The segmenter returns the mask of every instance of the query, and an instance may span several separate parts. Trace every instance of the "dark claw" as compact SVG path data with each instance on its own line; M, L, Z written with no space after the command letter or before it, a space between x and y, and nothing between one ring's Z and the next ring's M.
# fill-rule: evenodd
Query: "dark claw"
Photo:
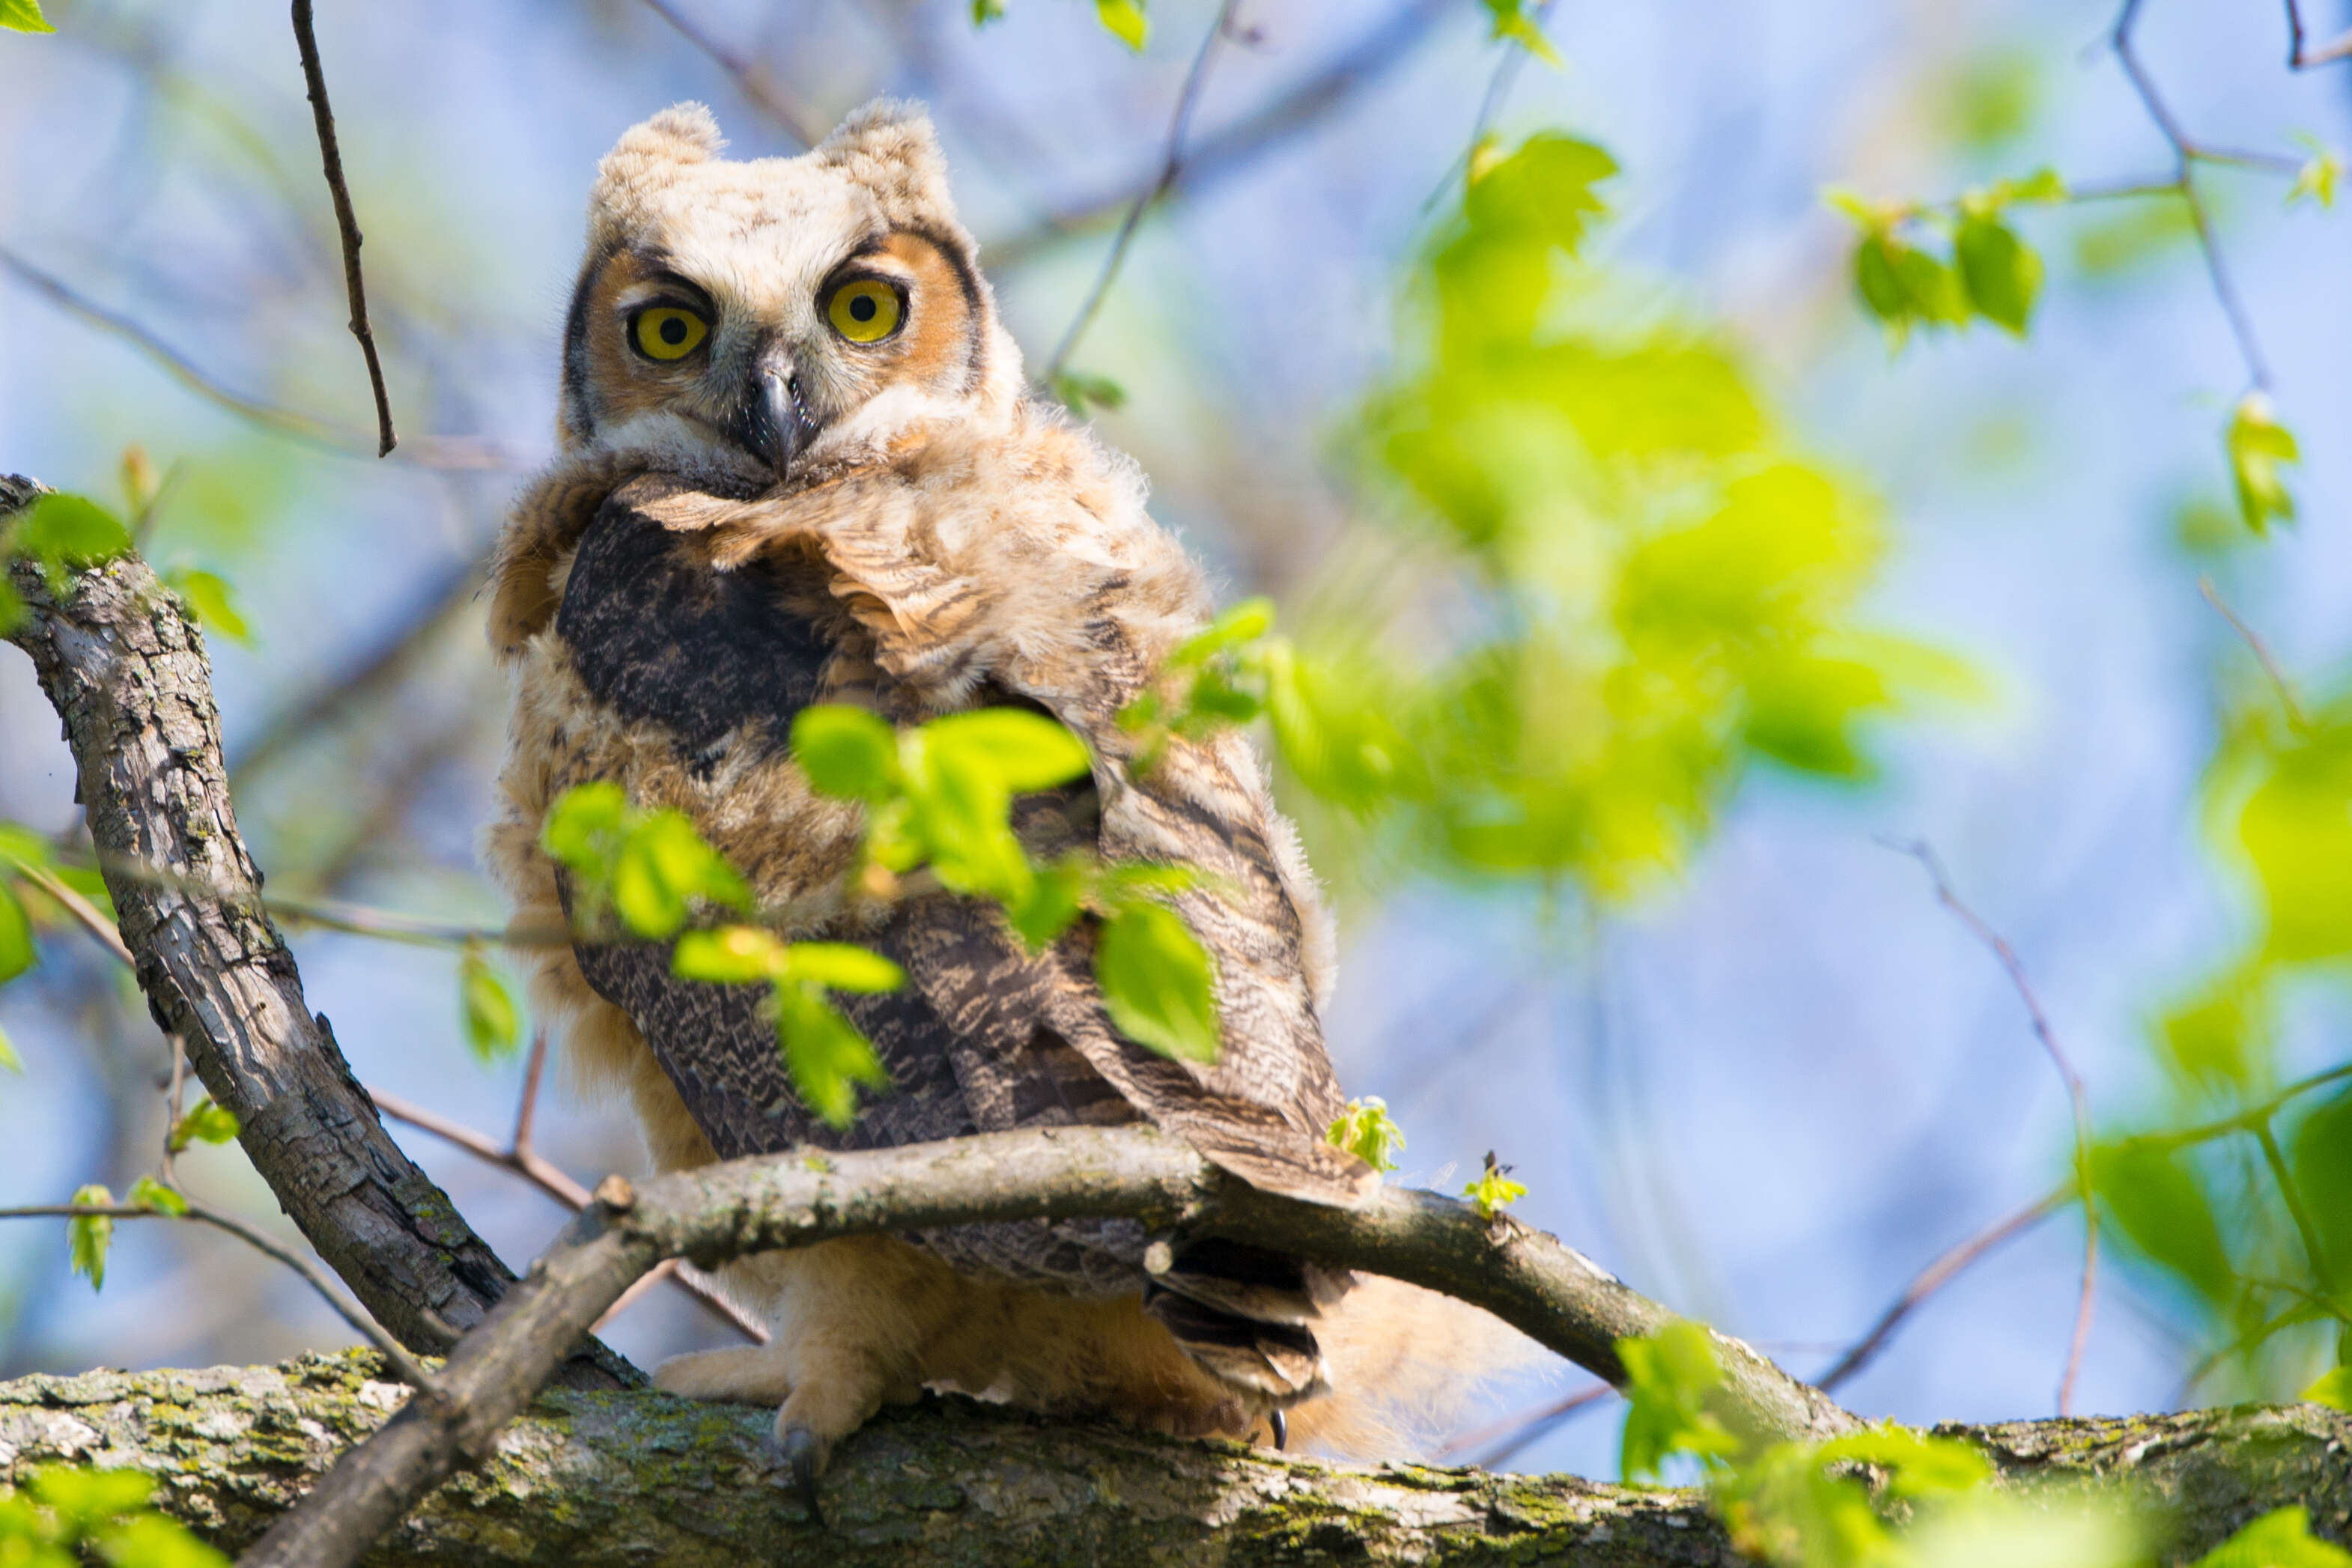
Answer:
M825 1462L824 1444L812 1431L796 1426L784 1430L773 1439L776 1455L790 1471L793 1482L805 1508L810 1521L822 1527L826 1524L821 1509L818 1479Z
M1275 1447L1279 1451L1286 1450L1287 1426L1286 1414L1280 1408L1270 1412L1269 1421L1273 1436Z

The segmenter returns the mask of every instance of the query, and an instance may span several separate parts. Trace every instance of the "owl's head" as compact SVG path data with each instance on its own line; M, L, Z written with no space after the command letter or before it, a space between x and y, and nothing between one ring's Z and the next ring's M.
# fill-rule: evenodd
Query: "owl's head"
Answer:
M591 203L589 245L566 324L561 432L566 448L653 452L667 465L762 485L881 451L894 437L924 419L1007 417L1022 395L1019 353L997 321L992 295L947 193L944 162L927 117L914 106L879 100L855 113L818 147L798 157L730 162L709 110L691 102L668 109L627 132L603 163Z

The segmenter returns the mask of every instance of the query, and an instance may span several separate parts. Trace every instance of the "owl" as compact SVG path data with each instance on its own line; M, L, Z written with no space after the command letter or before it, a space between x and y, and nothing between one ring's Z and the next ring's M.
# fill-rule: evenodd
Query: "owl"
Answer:
M1208 874L1174 905L1213 959L1223 1050L1211 1065L1155 1056L1112 1026L1092 978L1090 924L1033 953L986 903L941 892L811 916L786 936L862 942L904 967L903 990L842 1000L892 1079L845 1132L819 1121L794 1096L760 990L675 979L664 947L582 942L537 952L533 997L579 1073L627 1097L660 1169L798 1148L859 1149L1034 1126L1152 1124L1258 1186L1327 1203L1356 1202L1377 1175L1324 1137L1343 1104L1320 1032L1332 944L1312 879L1246 736L1177 739L1145 770L1115 717L1209 611L1202 573L1148 515L1139 471L1025 388L1022 363L948 194L943 157L919 110L876 102L802 157L730 162L708 110L680 104L626 132L601 166L562 349L559 458L520 500L497 554L490 634L515 695L488 857L533 929L567 929L572 888L539 843L550 804L573 784L615 780L637 805L679 809L747 878L764 908L819 908L858 854L858 808L814 793L788 752L792 719L811 703L858 704L898 724L995 704L1049 713L1090 745L1091 777L1016 803L1015 829L1035 857L1082 845L1109 859L1194 867ZM877 1407L940 1386L1057 1413L1112 1415L1176 1434L1282 1436L1291 1410L1308 1435L1342 1450L1377 1428L1365 1394L1395 1395L1436 1298L1223 1240L1177 1237L1147 1272L1148 1236L1128 1220L982 1225L826 1243L739 1261L724 1279L774 1327L770 1343L673 1359L656 1382L682 1394L774 1404L777 1439L804 1484Z

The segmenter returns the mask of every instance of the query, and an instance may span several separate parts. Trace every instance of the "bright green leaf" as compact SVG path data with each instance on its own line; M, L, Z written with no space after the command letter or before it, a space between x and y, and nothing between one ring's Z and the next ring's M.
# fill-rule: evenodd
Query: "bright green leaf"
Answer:
M1559 57L1528 9L1528 0L1482 0L1491 17L1490 40L1514 42L1545 63L1556 67L1560 64Z
M1074 416L1084 418L1096 406L1114 413L1127 405L1128 394L1121 384L1106 376L1066 371L1055 377L1052 389L1055 396L1064 404Z
M2337 185L2345 169L2343 154L2309 138L2304 138L2313 149L2313 156L2303 164L2286 198L2287 205L2308 198L2323 207L2332 206Z
M1032 952L1041 950L1057 938L1076 921L1082 910L1088 879L1088 863L1076 857L1064 858L1038 870L1027 897L1006 909L1007 919Z
M2300 461L2295 437L2278 421L2268 397L2258 390L2248 393L2234 410L2225 440L2242 516L2254 533L2263 533L2271 518L2293 520L2295 506L2280 472L2280 465Z
M1498 1164L1493 1152L1489 1152L1480 1176L1463 1188L1463 1195L1471 1201L1482 1218L1491 1220L1504 1208L1527 1194L1528 1187L1507 1176L1508 1167Z
M169 1148L176 1154L197 1142L216 1144L227 1143L236 1138L239 1129L235 1114L214 1103L207 1096L185 1112L170 1134Z
M785 973L787 945L769 932L753 927L735 925L709 930L688 931L680 935L672 954L672 973L681 978L716 984L747 984L776 980Z
M188 1211L187 1202L180 1193L150 1176L142 1176L134 1183L125 1200L128 1205L173 1217L184 1216Z
M1617 163L1606 150L1590 142L1547 132L1531 136L1509 155L1496 161L1466 189L1465 210L1475 243L1490 248L1497 243L1535 247L1538 263L1552 246L1574 255L1593 219L1607 210L1591 187L1620 172Z
M110 510L87 498L64 492L43 493L21 516L9 535L11 549L38 563L54 584L61 584L65 570L99 564L131 551L131 540L126 528Z
M2135 1246L2149 1258L2186 1281L2210 1302L2225 1302L2236 1289L2234 1273L2209 1193L2180 1158L2152 1145L2128 1140L2095 1148L2091 1159L2093 1184Z
M1977 313L2020 336L2025 335L2042 279L2044 265L2037 253L2019 240L2014 232L1998 219L1974 216L1963 219L1955 237L1955 258L1971 306Z
M5 1029L0 1029L0 1069L21 1074L24 1070L24 1063Z
M460 963L461 1008L466 1037L477 1060L488 1066L513 1053L520 1046L521 1014L508 986L486 958L477 951L467 950Z
M2323 1376L2300 1394L2299 1400L2321 1405L2352 1414L2352 1365L2340 1365Z
M1708 1332L1699 1324L1676 1321L1651 1337L1619 1339L1615 1347L1627 1373L1623 1390L1628 1408L1621 1445L1621 1472L1627 1481L1657 1477L1666 1458L1676 1453L1688 1453L1706 1461L1738 1453L1739 1444L1706 1406L1709 1396L1721 1385L1724 1377Z
M26 33L39 34L54 33L55 29L45 18L38 0L0 0L0 26Z
M2352 1278L2352 1089L2333 1096L2310 1110L2294 1128L2287 1152L2290 1171L2305 1207L2311 1215L2331 1277L2340 1282Z
M229 585L217 574L199 569L167 573L165 581L177 592L201 624L237 642L250 647L255 642L248 625L236 608Z
M1098 19L1104 26L1135 51L1140 52L1147 44L1149 23L1139 0L1096 0Z
M886 798L898 784L899 775L898 734L887 721L866 710L842 705L817 705L803 709L793 719L791 737L792 753L817 793L837 798L877 802Z
M1889 1423L1872 1426L1824 1444L1816 1452L1820 1464L1864 1463L1890 1471L1889 1491L1894 1497L1913 1499L1953 1495L1969 1490L1992 1478L1994 1468L1981 1451L1967 1442L1932 1436Z
M2307 1512L2301 1505L2292 1505L2261 1515L2192 1564L2190 1568L2352 1568L2352 1552L2309 1534Z
M29 919L20 901L5 882L0 882L0 984L26 972L35 961L36 952Z
M864 994L886 993L898 990L905 983L905 973L898 964L866 947L849 943L814 942L792 943L786 953L786 974L791 980L829 990Z
M887 1089L890 1079L869 1043L845 1016L811 987L782 984L774 994L779 1038L790 1075L803 1101L832 1127L845 1128L854 1121L856 1110L856 1085L862 1083L876 1089Z
M972 0L971 17L973 25L978 27L1002 18L1006 14L1002 0Z
M1127 1037L1160 1054L1192 1061L1213 1062L1221 1053L1220 1030L1210 957L1179 915L1161 904L1139 900L1125 904L1102 925L1096 958L1095 973L1112 1023Z
M628 833L614 863L611 887L614 907L632 931L641 936L662 940L675 935L686 922L693 900L748 911L751 903L751 891L732 868L706 843L683 812L664 810L646 814Z
M963 773L987 779L1004 791L1015 795L1046 789L1088 774L1091 762L1083 742L1055 720L1022 709L990 707L934 720L923 726L925 744L933 766L942 774Z
M1397 1123L1390 1117L1385 1100L1379 1096L1349 1100L1340 1116L1333 1121L1326 1135L1330 1143L1355 1155L1382 1173L1393 1172L1400 1166L1395 1155L1406 1147L1406 1140Z
M161 1513L141 1512L97 1533L100 1552L112 1568L231 1568L230 1559L193 1534L186 1527Z
M77 1215L68 1220L68 1247L72 1271L89 1277L94 1291L101 1289L113 1225L111 1217L104 1215ZM68 1201L74 1205L110 1207L115 1202L109 1188L94 1183L77 1189Z
M552 857L576 871L609 873L604 858L629 809L622 785L610 781L597 781L568 788L550 807L542 830L541 842Z
M1217 616L1207 627L1192 636L1168 656L1168 664L1178 667L1198 667L1220 654L1233 652L1265 637L1273 627L1275 610L1272 599L1257 597L1237 603Z

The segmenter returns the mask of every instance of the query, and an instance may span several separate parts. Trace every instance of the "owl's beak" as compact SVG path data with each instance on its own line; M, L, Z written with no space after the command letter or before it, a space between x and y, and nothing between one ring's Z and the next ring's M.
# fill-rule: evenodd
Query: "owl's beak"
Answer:
M787 477L793 461L814 430L799 395L797 378L789 368L766 363L756 372L733 432L741 446L771 468L780 480Z

